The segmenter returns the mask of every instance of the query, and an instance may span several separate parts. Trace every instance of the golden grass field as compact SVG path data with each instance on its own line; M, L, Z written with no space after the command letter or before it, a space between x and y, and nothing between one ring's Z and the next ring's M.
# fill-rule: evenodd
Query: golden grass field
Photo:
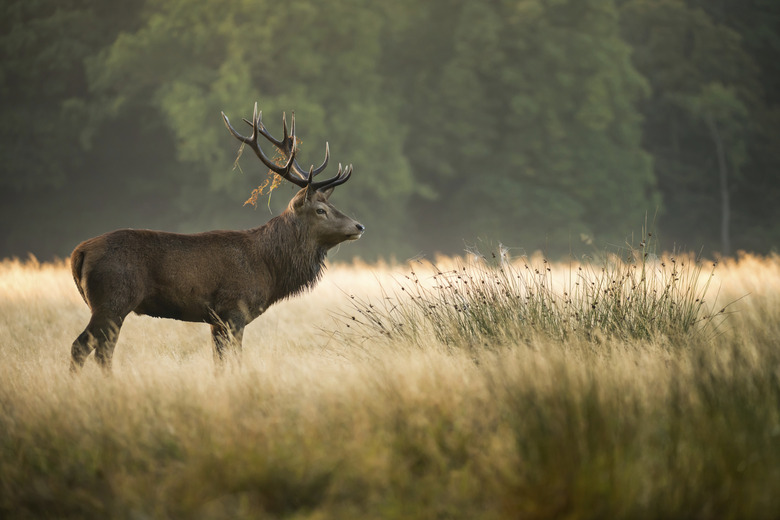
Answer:
M208 326L130 315L120 334L112 376L103 376L91 357L78 377L68 373L70 345L88 321L89 311L75 288L67 265L8 260L0 263L0 518L284 518L307 519L392 518L777 518L780 511L780 257L744 257L719 262L707 292L707 305L717 324L704 320L685 333L654 330L649 336L634 338L609 331L552 335L530 323L507 319L500 334L442 340L419 322L415 335L372 336L354 324L366 315L356 312L355 301L382 307L397 293L404 307L402 284L431 284L435 273L430 266L331 265L313 292L276 305L246 328L242 364L215 371ZM573 267L536 260L539 267L565 279ZM702 285L711 275L706 268L691 284ZM409 312L397 319L423 319ZM439 263L458 268L456 259Z

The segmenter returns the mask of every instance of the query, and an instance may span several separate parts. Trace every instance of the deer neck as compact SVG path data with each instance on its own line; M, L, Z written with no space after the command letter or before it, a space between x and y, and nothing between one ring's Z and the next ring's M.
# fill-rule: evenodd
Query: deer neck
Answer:
M260 250L261 259L270 275L271 300L268 304L293 296L313 287L319 280L322 275L327 249L311 238L307 226L291 212L285 212L257 230L260 235L257 243Z

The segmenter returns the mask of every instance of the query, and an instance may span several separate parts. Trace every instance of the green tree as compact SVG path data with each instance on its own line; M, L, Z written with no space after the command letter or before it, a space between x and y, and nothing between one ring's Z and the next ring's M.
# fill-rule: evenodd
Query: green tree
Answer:
M441 233L436 247L452 251L465 238L482 237L531 248L567 249L572 235L596 235L600 240L621 239L658 205L649 156L640 147L640 118L635 103L648 92L646 82L632 67L629 48L620 38L617 11L612 1L527 1L465 2L428 2L416 12L416 19L393 37L399 49L389 53L407 65L405 73L394 77L409 98L403 117L412 124L405 149L416 172L431 185L437 200L419 204L419 219L449 232Z
M78 195L86 193L76 179L90 164L90 159L82 150L79 130L85 123L72 108L72 100L89 97L84 61L113 39L118 31L134 27L140 2L130 1L115 5L94 0L28 0L23 1L11 0L0 5L0 96L3 106L0 116L0 154L3 158L0 177L0 219L7 224L0 226L0 255L38 250L42 255L61 254L72 244L66 244L63 238L68 216L78 212Z
M761 71L745 45L746 39L734 28L713 17L722 1L705 4L692 0L631 0L623 4L621 11L624 35L634 48L633 60L637 68L650 80L653 93L642 107L645 118L643 144L652 155L664 202L660 228L679 245L729 253L732 249L748 247L766 251L778 240L777 228L769 232L766 223L776 211L771 197L780 187L769 174L778 168L777 155L766 141L776 140L778 127L762 87ZM754 10L745 20L757 20ZM758 186L764 186L765 193L756 192Z
M780 148L777 144L780 133L780 3L773 0L690 0L693 4L707 12L716 22L732 29L740 35L741 45L756 66L761 89L756 91L758 101L747 104L750 133L746 143L746 158L734 190L735 224L740 248L758 251L780 250L780 206L776 202L780 197Z
M92 0L73 0L65 2L46 0L4 2L0 8L0 58L2 65L0 76L0 94L3 100L3 109L0 113L0 153L4 159L3 173L0 177L0 188L10 188L16 192L54 186L61 186L67 178L67 171L77 165L77 158L69 151L78 144L78 134L69 130L79 123L68 113L66 100L86 94L86 83L83 62L101 43L105 43L111 36L98 21L102 14L99 3ZM118 19L102 21L118 24Z
M738 174L745 160L745 122L747 115L747 110L744 104L738 99L733 90L716 83L702 87L700 94L684 101L685 110L705 124L712 140L717 163L718 181L721 204L721 250L724 255L731 255L731 185L734 175Z

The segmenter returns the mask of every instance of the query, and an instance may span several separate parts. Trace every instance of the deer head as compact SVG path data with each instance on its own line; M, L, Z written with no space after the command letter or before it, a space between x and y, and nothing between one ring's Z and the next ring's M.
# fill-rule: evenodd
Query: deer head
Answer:
M334 177L321 181L314 181L314 177L324 171L329 161L329 147L326 141L325 158L320 167L311 166L307 172L299 164L296 157L298 149L295 134L295 114L292 114L291 129L289 133L285 116L283 116L283 136L281 140L274 138L267 130L262 121L262 113L255 102L252 121L242 119L253 128L250 136L244 136L235 130L223 111L222 114L226 127L234 137L251 148L264 165L281 177L301 188L289 203L287 211L297 216L309 229L320 245L327 249L347 240L356 240L362 236L364 226L340 212L328 200L334 189L349 180L353 171L351 165L344 168L339 164L337 173ZM286 159L284 164L280 165L269 159L257 143L260 135L272 143L283 155Z

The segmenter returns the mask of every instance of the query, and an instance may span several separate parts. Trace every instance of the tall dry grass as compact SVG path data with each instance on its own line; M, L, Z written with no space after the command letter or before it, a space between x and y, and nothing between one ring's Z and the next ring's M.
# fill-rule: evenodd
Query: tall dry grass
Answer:
M493 334L469 331L463 312L450 316L454 321L427 321L400 288L425 284L429 303L447 303L435 288L435 267L331 266L321 284L310 294L275 306L245 330L243 364L215 374L207 326L131 316L123 328L116 351L113 377L104 377L90 360L79 378L68 375L69 347L89 317L65 266L13 261L0 262L0 516L12 518L590 518L775 518L780 505L780 258L743 257L719 262L711 278L708 267L695 282L697 292L708 282L705 315L729 308L717 329L701 322L669 334L665 328L630 335L609 322L580 334L557 318L544 325L508 313ZM537 290L544 280L548 299L533 300L571 313L563 292L577 279L578 267L530 259L532 276L517 291ZM394 315L418 334L385 336L370 327L355 331L360 305L400 305L404 313ZM439 261L439 270L462 268L466 260ZM602 274L597 264L587 264L597 279ZM482 275L495 276L493 267L481 267Z

